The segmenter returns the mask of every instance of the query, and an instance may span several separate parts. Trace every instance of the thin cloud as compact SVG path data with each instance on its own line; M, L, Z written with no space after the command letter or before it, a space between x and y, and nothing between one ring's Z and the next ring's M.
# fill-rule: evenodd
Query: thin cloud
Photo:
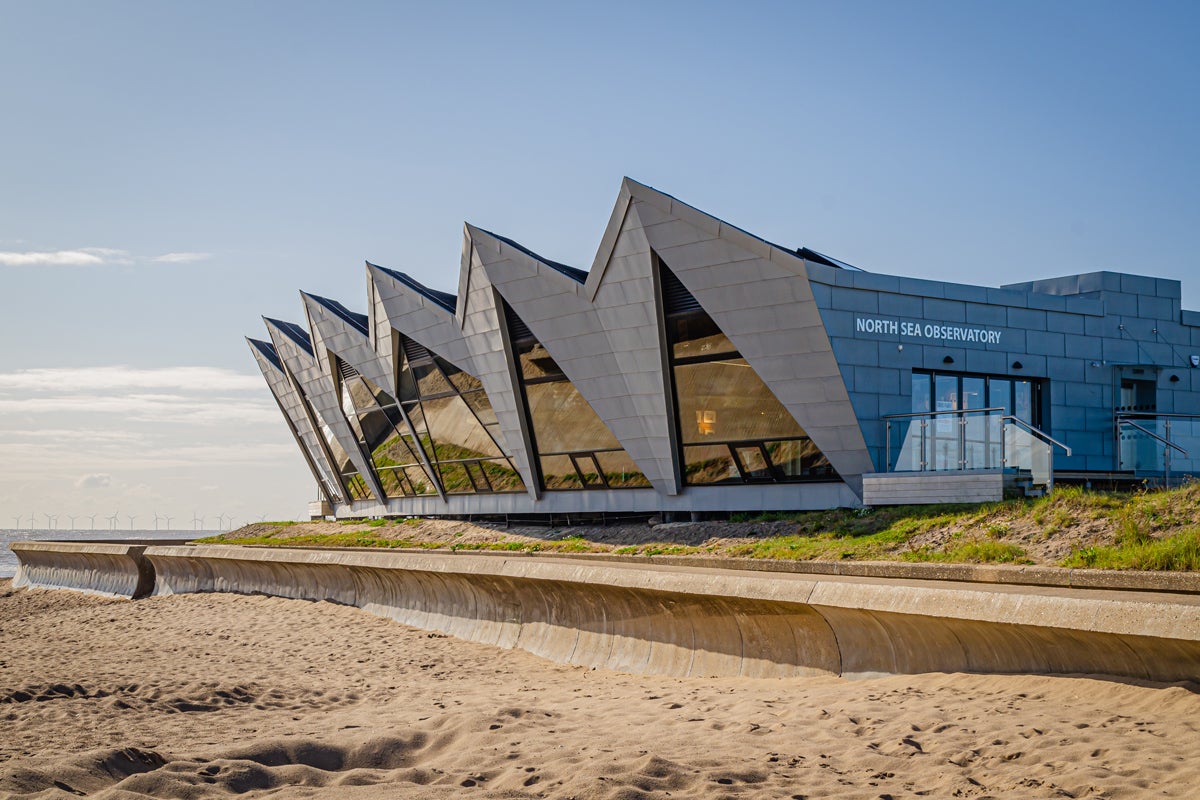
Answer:
M72 393L124 390L170 390L201 393L251 391L261 391L263 383L260 376L240 373L228 369L209 367L189 367L139 368L123 365L71 368L35 368L0 374L0 391Z
M212 257L212 253L204 252L172 252L154 257L151 260L158 263L170 263L174 264L183 263L192 263L206 260Z
M168 422L180 424L227 426L233 424L269 424L279 419L278 409L266 401L235 400L221 397L199 400L177 395L157 395L135 394L116 396L81 395L0 399L0 413L45 414L67 413L75 415L90 414L118 414L130 422Z
M128 264L132 262L127 251L109 248L88 247L69 250L16 252L17 251L0 251L0 265L14 267L39 266L102 266L108 264Z
M103 488L111 485L111 475L103 473L95 473L81 476L75 483L76 488L83 489Z

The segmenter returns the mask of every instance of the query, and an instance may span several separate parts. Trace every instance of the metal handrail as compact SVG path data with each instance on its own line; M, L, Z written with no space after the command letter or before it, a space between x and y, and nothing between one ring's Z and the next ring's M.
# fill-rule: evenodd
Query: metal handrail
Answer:
M886 469L890 472L892 468L891 451L892 447L891 434L892 420L920 419L921 433L920 453L921 453L920 471L925 471L926 463L925 429L931 417L955 415L959 422L959 446L960 450L959 469L966 469L967 465L964 439L967 414L1004 412L1006 409L1001 406L975 409L958 409L883 415L887 427L885 447ZM1037 440L1050 447L1047 490L1053 491L1053 447L1061 448L1069 458L1072 454L1072 449L1024 420L1012 415L1003 414L997 417L1003 426L1010 423L1024 429ZM1004 439L1001 439L1001 464L1007 464L1008 460Z
M1163 452L1163 476L1165 485L1170 488L1171 472L1171 460L1170 455L1171 449L1177 450L1186 458L1190 458L1187 450L1166 438L1162 437L1131 420L1118 415L1115 419L1117 433L1123 424L1134 428L1153 439L1165 445ZM1165 422L1166 432L1169 437L1171 424L1169 419ZM1181 416L1195 416L1193 415L1177 415Z
M1188 451L1177 444L1164 438L1128 419L1118 419L1118 425L1128 425L1135 428L1150 437L1160 442L1165 445L1178 451L1186 458L1190 458ZM1200 415L1185 415L1188 416L1200 416Z
M1200 419L1200 414L1179 413L1169 412L1146 411L1144 412L1115 412L1113 416L1117 418L1130 417L1154 417L1181 418Z
M1004 411L1004 407L990 407L986 408L956 409L883 415L881 418L887 420L905 418L924 417L942 415L976 413Z
M1055 445L1063 449L1068 457L1072 456L1072 451L1070 447L1060 442L1029 423L1017 417L1010 415L1005 415L1000 419L1012 421L1023 427L1029 432L1047 442Z

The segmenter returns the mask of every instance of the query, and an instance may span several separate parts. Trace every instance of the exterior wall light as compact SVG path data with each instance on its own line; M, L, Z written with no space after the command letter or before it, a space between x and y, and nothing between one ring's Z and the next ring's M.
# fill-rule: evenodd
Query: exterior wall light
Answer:
M1023 364L1019 361L1014 361L1011 366L1012 369L1017 370L1023 369Z
M943 362L945 364L954 364L954 359L950 356L948 355L944 357Z
M1177 383L1180 381L1180 377L1176 374L1172 374L1168 380L1172 383Z

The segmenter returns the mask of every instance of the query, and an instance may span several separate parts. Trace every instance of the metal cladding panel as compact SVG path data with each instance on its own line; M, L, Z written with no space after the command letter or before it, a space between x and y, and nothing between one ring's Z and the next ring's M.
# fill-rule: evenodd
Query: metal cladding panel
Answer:
M319 353L323 347L348 363L367 379L390 394L394 393L393 369L389 359L382 358L372 349L369 337L337 315L332 313L312 297L304 294L313 338L314 350Z
M281 367L268 360L258 348L252 345L252 350L265 380L283 414L286 418L299 446L304 454L315 479L326 494L333 494L332 500L341 500L336 473L326 457L307 415L303 410L302 403Z
M635 236L620 230L613 244L628 253L613 265L591 300L584 285L552 268L532 254L486 232L469 227L474 248L491 283L548 352L657 491L670 495L678 493L668 424L655 424L669 413L649 248L637 255ZM647 417L638 409L638 398L655 406L657 415Z
M462 310L467 300L472 308L460 318L382 270L370 270L371 278L390 326L480 380L496 415L501 435L514 465L532 496L536 497L537 485L532 472L526 436L516 402L517 390L505 353L504 340L492 290L480 262L473 259L472 248L464 254L464 273L477 270L481 273L472 279L470 298L460 294L458 309Z
M268 322L267 326L278 353L286 369L304 392L315 412L325 424L377 498L383 498L384 494L343 413L333 379L327 369L328 359L316 357L304 351L276 326Z
M649 245L697 300L829 460L832 466L856 493L861 492L861 476L874 468L847 390L805 272L804 261L709 217L713 224L697 224L699 212L653 190L634 185L632 206L627 214L647 223L643 227ZM738 260L716 260L712 254L721 253L728 259L730 250L740 250ZM730 303L731 286L742 290L738 303ZM820 377L820 392L814 392L809 384L814 377Z

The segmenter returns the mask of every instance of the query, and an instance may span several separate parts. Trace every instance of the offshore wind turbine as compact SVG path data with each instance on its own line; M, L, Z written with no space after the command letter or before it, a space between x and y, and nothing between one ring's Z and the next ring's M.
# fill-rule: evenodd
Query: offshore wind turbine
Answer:
M158 531L159 527L160 515L155 511L153 512L154 520L154 531Z
M130 525L130 531L134 530L133 529L133 525L134 521L137 517L137 515L125 515L128 517Z
M105 518L110 522L110 529L115 531L119 515L119 511L112 515Z
M88 517L90 520L91 526L91 530L95 530L95 521L97 514L93 514Z
M164 519L166 520L166 526L164 530L169 531L171 530L171 522L173 518L169 516L164 515Z
M198 516L194 511L193 520L193 530L200 530L203 524L204 518Z

